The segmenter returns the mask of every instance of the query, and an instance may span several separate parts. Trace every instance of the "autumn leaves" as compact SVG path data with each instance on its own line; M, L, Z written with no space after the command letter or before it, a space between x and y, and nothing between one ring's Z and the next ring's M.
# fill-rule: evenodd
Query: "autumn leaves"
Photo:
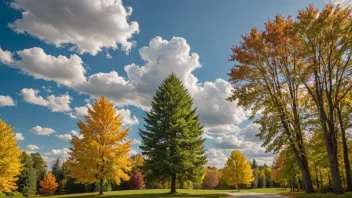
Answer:
M290 150L296 161L304 181L306 192L310 193L314 191L309 164L310 160L306 149L309 138L317 132L325 143L335 193L343 195L343 190L338 160L339 146L343 148L344 159L347 181L347 190L352 191L351 176L345 130L349 127L350 101L352 85L352 64L351 60L352 50L352 22L351 18L352 12L351 8L343 8L329 4L321 11L311 6L298 12L297 19L287 18L277 15L275 19L267 22L263 31L253 28L249 34L244 35L242 43L232 49L231 61L239 62L231 70L230 75L234 88L230 100L238 100L238 104L252 110L252 118L258 118L255 122L261 125L259 137L264 140L263 145L269 151L277 152L284 148ZM338 144L338 138L342 138L342 144Z

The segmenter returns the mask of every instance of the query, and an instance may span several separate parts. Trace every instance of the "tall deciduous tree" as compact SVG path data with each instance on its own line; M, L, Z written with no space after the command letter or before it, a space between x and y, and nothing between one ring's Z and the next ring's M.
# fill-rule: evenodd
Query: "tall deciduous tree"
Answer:
M299 39L294 30L294 22L291 18L287 18L277 15L275 20L271 20L265 23L265 30L259 32L256 28L252 28L251 32L243 36L243 40L240 45L232 48L231 61L236 61L240 64L234 66L229 74L234 88L230 100L238 100L238 104L252 110L252 119L260 110L263 115L254 122L261 124L259 137L264 140L263 145L269 151L279 152L283 145L289 144L292 149L304 178L305 190L309 193L314 191L309 169L304 140L304 121L302 116L306 114L306 109L303 104L304 92L302 89L303 85L297 76L299 69L303 66L299 57L299 52L300 46Z
M76 182L83 183L91 183L100 182L99 194L102 195L104 190L104 182L108 179L114 179L117 184L121 183L121 179L128 180L129 178L128 171L131 171L132 161L128 156L130 149L131 141L126 141L129 129L121 130L122 123L120 116L116 114L113 103L109 102L103 95L101 98L97 99L90 109L88 107L88 114L85 118L85 124L81 121L77 124L83 137L81 139L76 136L73 136L71 141L70 156L67 162L67 164L71 172L71 176L77 179Z
M142 138L142 144L140 147L146 157L144 165L144 172L147 177L163 181L167 180L171 178L171 193L176 193L176 180L200 182L203 166L206 162L205 152L203 146L204 139L202 138L203 128L199 123L199 119L196 113L196 109L192 109L193 102L190 95L178 77L171 73L162 83L158 88L154 97L153 97L151 109L144 119L146 123L144 130L140 130L140 135Z
M33 167L33 162L31 157L26 152L22 152L21 158L21 162L23 165L23 169L19 177L19 179L17 183L19 192L23 193L24 196L29 197L30 197L36 194L37 188L37 182L36 184L37 178L37 172Z
M49 173L44 176L44 177L40 182L40 188L39 192L42 194L47 195L51 195L55 194L55 190L56 191L58 186L59 186L54 175L53 174L49 172Z
M7 125L4 121L0 120L0 192L8 192L17 189L16 182L18 178L16 177L20 174L21 168L21 161L20 163L21 152L18 147L15 135L13 132L13 128Z
M298 19L295 25L297 31L296 35L299 35L300 41L302 47L300 52L301 60L304 60L305 67L298 75L305 86L314 103L319 114L319 118L326 145L334 187L335 194L343 194L343 190L340 173L338 166L338 147L336 131L337 131L337 122L339 119L335 112L339 110L341 102L352 89L352 66L351 62L352 50L352 9L348 7L343 9L341 7L328 4L321 12L312 6L307 7L307 8L298 12ZM346 163L346 171L348 179L348 189L352 190L350 167ZM346 161L348 164L348 151L346 141L343 141ZM344 132L344 129L340 128Z
M238 190L240 190L239 186L242 184L251 184L252 181L253 183L253 174L250 163L249 163L244 155L240 153L240 151L236 150L232 151L230 156L226 162L224 170L224 178L227 184L229 185L236 186Z

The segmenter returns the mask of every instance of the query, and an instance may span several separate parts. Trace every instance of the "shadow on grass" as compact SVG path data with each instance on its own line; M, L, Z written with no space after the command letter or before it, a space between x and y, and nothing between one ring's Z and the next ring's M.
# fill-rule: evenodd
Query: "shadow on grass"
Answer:
M220 194L222 193L216 194L211 194L195 195L184 193L178 193L174 194L166 193L148 193L144 194L131 194L125 195L127 194L121 195L94 195L76 196L71 196L68 198L80 198L84 197L93 198L100 198L98 197L105 198L117 198L121 197L130 198L144 198L148 197L155 198L173 197L177 198L178 197L195 197L193 198L200 197L214 198L225 197L230 197L225 194Z

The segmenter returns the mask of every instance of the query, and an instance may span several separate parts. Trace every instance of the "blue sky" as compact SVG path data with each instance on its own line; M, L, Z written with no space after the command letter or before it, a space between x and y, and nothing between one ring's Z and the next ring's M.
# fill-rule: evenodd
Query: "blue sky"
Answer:
M202 0L167 1L159 0L147 1L139 0L102 2L96 1L63 1L16 0L0 2L0 118L15 128L21 148L29 152L40 152L50 164L57 156L63 159L67 156L68 140L73 130L78 131L76 124L85 112L86 106L94 102L94 98L103 94L115 103L125 122L125 127L132 127L128 138L135 139L131 154L138 153L138 128L143 126L143 117L150 104L150 100L158 84L171 72L175 72L184 82L194 98L202 123L205 127L206 146L209 163L221 168L231 149L238 149L245 153L249 159L256 159L259 164L266 163L270 164L274 154L268 154L260 147L261 141L254 136L259 127L247 119L249 113L234 104L225 101L231 90L227 74L233 63L228 61L231 46L239 44L242 34L249 32L251 27L263 28L265 22L277 14L295 16L298 11L311 3L321 9L325 4L325 0L294 0L288 1L274 0L260 1L256 0L236 1L228 0L218 1Z

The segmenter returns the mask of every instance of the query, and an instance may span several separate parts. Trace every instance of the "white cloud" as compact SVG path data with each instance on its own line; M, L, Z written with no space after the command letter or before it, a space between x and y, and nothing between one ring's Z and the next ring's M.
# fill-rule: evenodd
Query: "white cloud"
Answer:
M83 63L80 57L74 54L68 58L64 56L60 55L57 57L48 55L40 48L34 47L36 48L25 49L21 51L17 51L17 55L18 55L20 59L14 61L13 67L20 69L24 73L32 76L36 79L42 79L48 81L54 81L59 84L65 85L70 87L86 82L85 75L86 71L82 64Z
M15 136L16 140L19 141L23 141L25 139L22 133L16 133Z
M69 155L68 152L71 151L67 148L62 148L64 149L53 149L49 152L43 154L47 156L62 158L66 158L70 156Z
M345 7L352 6L352 0L332 0L331 3L335 5L340 4L340 6Z
M0 106L16 106L16 105L13 99L9 96L0 95Z
M50 128L45 128L44 126L44 128L40 126L36 126L34 127L30 130L30 131L35 134L45 136L49 136L54 133L56 132L54 130Z
M226 154L221 150L213 148L206 151L206 153L208 162L207 165L212 166L214 166L218 168L223 168L228 157L228 155L224 155ZM227 153L229 153L228 151Z
M83 139L83 135L78 132L74 130L71 130L70 134L61 134L55 135L56 137L65 141L70 141L72 138L72 136L76 136L81 139L82 137Z
M141 144L141 140L136 139L132 139L132 144L139 145Z
M13 57L12 59L13 54L10 51L2 50L0 46L0 63L7 65L9 65L13 64Z
M88 115L88 107L86 106L82 106L80 107L75 107L73 112L72 112L69 114L71 118L75 119L79 119L84 117L84 116Z
M150 107L152 97L157 87L169 74L174 73L181 79L194 98L194 106L198 108L197 112L200 116L201 124L204 124L206 133L218 134L233 133L237 131L238 127L233 124L238 124L247 119L247 114L242 107L237 107L236 102L229 102L225 99L231 94L231 84L223 79L218 79L213 82L207 81L202 84L198 83L198 79L191 73L201 66L198 53L191 53L189 45L184 38L178 37L173 37L170 41L164 40L160 37L155 37L150 41L149 45L140 49L140 55L145 62L143 66L132 64L125 66L125 70L127 78L121 76L115 70L108 73L97 73L87 77L84 76L85 72L69 72L62 64L56 63L58 58L43 54L44 57L48 56L53 58L51 62L58 67L57 70L64 71L70 73L81 73L76 77L72 77L68 78L67 82L58 77L57 72L46 71L42 70L39 76L44 76L43 79L49 79L61 84L66 85L81 93L89 94L93 99L104 95L118 107L133 105L147 111ZM84 114L85 108L80 109L75 109L71 116L76 118L79 113ZM138 120L134 117L130 117L124 122L130 124L136 124ZM79 64L75 64L71 67L80 71L84 71L81 60ZM19 62L31 62L30 60L24 59ZM75 81L75 78L80 79L78 83L70 83ZM124 110L123 113L128 115L128 110ZM41 63L45 66L45 61Z
M243 139L243 140L247 141L258 142L262 142L262 140L258 137L255 136L260 132L259 129L260 125L258 124L252 123L248 125L245 128L241 129L237 132L237 135Z
M205 133L203 133L202 137L203 135L203 138L211 140L214 140L216 138L212 136Z
M70 141L72 138L71 134L58 134L60 135L55 135L56 137L65 141Z
M130 156L138 154L138 152L136 150L132 149L131 149L129 153Z
M117 49L119 44L123 50L128 52L133 45L133 41L129 41L134 34L139 32L139 26L137 22L128 23L128 19L132 12L132 7L124 7L121 0L106 0L102 1L90 0L70 1L72 0L61 0L57 2L50 1L22 0L16 0L11 4L13 8L22 12L22 18L10 23L9 27L18 33L27 33L47 43L52 44L58 47L63 47L69 44L71 50L75 50L82 54L87 53L95 55L104 49Z
M248 148L245 142L237 137L238 136L232 135L226 135L226 134L220 137L217 137L213 142L214 147L222 149L244 149Z
M118 109L117 108L116 113L120 115L122 123L124 124L122 125L126 125L130 126L135 125L139 123L139 121L136 116L132 116L131 113L132 112L128 109Z
M45 98L47 99L45 99L41 96L37 95L39 94L39 90L24 88L23 90L22 88L21 93L20 93L24 100L25 101L29 103L47 107L53 112L67 112L71 110L70 106L69 105L71 101L71 97L67 94L62 95L60 96L50 95Z
M26 146L26 149L30 151L38 150L40 148L38 146L31 144L30 144Z

